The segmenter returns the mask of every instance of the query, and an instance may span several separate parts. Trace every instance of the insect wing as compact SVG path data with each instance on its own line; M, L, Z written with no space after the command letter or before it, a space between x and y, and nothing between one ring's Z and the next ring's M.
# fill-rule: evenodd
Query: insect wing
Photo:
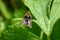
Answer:
M32 22L31 18L28 22L28 25L31 29L32 27Z

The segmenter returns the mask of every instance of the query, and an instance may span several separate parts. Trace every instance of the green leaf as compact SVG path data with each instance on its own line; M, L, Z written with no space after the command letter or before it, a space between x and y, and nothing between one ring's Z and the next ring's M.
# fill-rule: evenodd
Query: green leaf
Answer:
M60 40L60 19L56 21L53 27L53 28L50 38L51 36L51 40Z
M44 33L48 34L49 29L46 28L49 28L49 21L47 16L47 12L48 2L47 0L25 0L25 4L30 10L34 16L37 20L36 22L44 32Z
M40 36L40 32L38 31L42 31L41 30L37 24L32 20L32 26L31 30L28 26L27 29L28 31L32 33L38 35L36 36ZM21 18L15 18L13 19L12 19L11 23L13 24L11 25L20 26L21 21L24 19ZM23 26L23 25L22 24L22 26ZM38 26L38 27L37 28L37 26ZM26 27L25 26L25 28L26 28ZM37 30L36 31L36 29L37 29Z
M14 26L15 27L10 27L6 30L4 31L1 37L2 40L6 39L7 40L12 40L10 39L14 40L18 40L16 39L21 40L39 40L39 37L35 35L30 32L29 32L24 28L20 27L18 28Z
M50 34L52 32L53 28L53 27L55 23L60 17L60 0L54 0L51 11L50 16L50 20L51 30Z

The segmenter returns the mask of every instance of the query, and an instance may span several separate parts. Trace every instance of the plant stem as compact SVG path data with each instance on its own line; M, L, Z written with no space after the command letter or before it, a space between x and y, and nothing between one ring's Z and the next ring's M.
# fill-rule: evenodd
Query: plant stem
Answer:
M47 40L50 40L50 36L47 35Z
M42 40L43 36L43 31L41 31L40 35L40 39Z

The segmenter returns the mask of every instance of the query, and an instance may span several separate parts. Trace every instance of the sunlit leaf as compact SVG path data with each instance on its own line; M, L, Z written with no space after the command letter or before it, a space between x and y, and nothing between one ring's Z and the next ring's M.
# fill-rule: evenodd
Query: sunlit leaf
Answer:
M60 18L60 0L54 0L52 7L50 16L50 20L51 30L52 32L53 26L58 19Z
M46 29L50 26L48 25L49 23L49 19L48 21L47 13L48 1L46 0L26 0L25 3L25 4L30 10L34 16L37 20L36 22L45 33L48 34L48 30L50 29ZM44 5L44 6L43 7L43 5Z

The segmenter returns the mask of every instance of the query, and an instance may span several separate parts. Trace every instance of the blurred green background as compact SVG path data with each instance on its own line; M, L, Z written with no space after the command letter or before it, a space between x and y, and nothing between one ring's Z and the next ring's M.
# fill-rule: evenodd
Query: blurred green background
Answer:
M50 1L52 0L0 0L0 40L60 40L60 30L59 32L60 28L60 14L57 13L60 13L60 10L59 12L60 8L60 1L58 0L57 1L55 0ZM23 26L22 27L19 25L17 24L21 23L22 19L23 19L26 12L27 12L30 11L31 12L32 20L32 28L30 28ZM46 20L50 20L50 16L49 18L50 14L51 12L51 19L52 17L51 21L52 20L51 24L54 24L53 27L51 34L49 37L50 37L50 39L46 36L49 35L45 33L47 32L43 30L48 30L44 28L46 27L47 29L48 27L49 26L44 26L44 27L41 25L44 25L44 21L46 25L48 24L48 21ZM44 19L39 25L39 21L42 19L44 18ZM43 11L40 10L41 8L42 10ZM48 31L49 33L51 32L49 31Z

